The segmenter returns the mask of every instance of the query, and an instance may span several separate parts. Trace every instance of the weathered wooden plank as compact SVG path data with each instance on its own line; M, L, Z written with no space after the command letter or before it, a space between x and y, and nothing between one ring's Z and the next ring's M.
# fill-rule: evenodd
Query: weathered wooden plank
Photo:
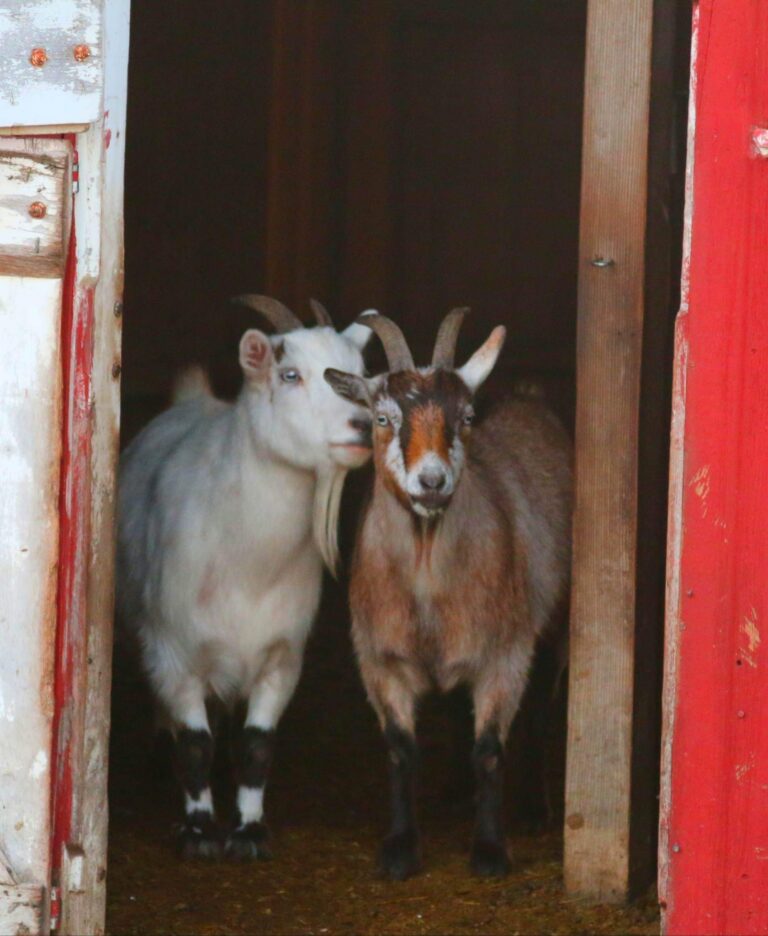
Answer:
M45 888L34 884L18 885L0 885L0 932L5 936L41 936L48 932L48 918L47 895Z
M577 367L576 475L565 844L565 877L568 890L611 901L626 898L630 886L631 792L637 539L638 439L644 300L648 141L653 10L653 0L590 0L588 17L582 182Z
M371 307L387 309L392 307L393 249L396 204L395 191L395 67L398 60L395 40L396 10L393 0L374 0L363 5L353 5L350 9L349 28L351 32L349 72L355 75L355 81L350 83L345 149L344 234L340 251L341 307L355 311Z
M768 7L760 0L735 0L727 5L701 0L695 11L696 53L692 61L687 243L683 271L683 302L677 324L676 392L668 565L669 588L665 672L665 725L660 863L664 932L671 934L767 933L768 929L768 668L763 631L768 609L768 304L768 159L759 148L760 133L768 129Z
M47 135L73 134L85 132L88 128L88 124L80 123L75 124L66 124L44 125L22 126L0 127L0 138L9 137Z
M59 357L62 280L0 276L0 508L0 565L3 581L0 599L0 745L4 767L0 775L0 840L18 882L42 885L48 882L50 851L50 766L58 529L61 397ZM30 151L61 160L69 148L63 140L30 143Z
M267 211L265 258L265 291L277 295L303 315L310 295L330 303L334 256L332 248L335 233L334 190L335 126L330 118L337 108L337 84L333 77L338 65L339 22L342 14L341 5L311 0L298 4L291 0L277 0L273 5L273 50L268 137Z
M105 117L89 130L79 151L84 164L81 174L81 214L77 214L78 230L83 232L83 242L78 235L77 295L93 302L91 382L90 463L87 529L89 534L83 557L87 567L84 620L87 624L80 685L75 696L79 708L73 717L72 758L77 777L67 838L60 841L62 907L59 931L63 934L103 933L105 920L108 818L107 790L113 620L115 490L119 435L120 398L121 308L123 288L123 187L130 0L110 0L104 16L105 45L109 53L105 81ZM98 245L99 280L91 292L89 257Z
M8 139L0 143L0 275L11 276L62 277L65 265L71 201L71 150L67 145L51 149L48 141Z
M0 126L31 126L88 123L100 117L102 100L101 0L0 0Z

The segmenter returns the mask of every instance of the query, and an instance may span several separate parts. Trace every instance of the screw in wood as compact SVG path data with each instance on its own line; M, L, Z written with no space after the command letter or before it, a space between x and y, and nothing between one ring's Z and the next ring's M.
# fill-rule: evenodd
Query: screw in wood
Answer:
M113 304L113 313L116 318L120 318L122 314L123 310L123 305L122 301L118 300Z
M91 54L90 47L86 44L77 44L73 50L73 56L77 62L82 62L89 58Z
M680 853L681 851L681 846L677 843L672 846L672 851L675 853Z
M28 212L31 217L35 219L41 219L45 217L47 213L47 207L42 201L34 201L29 205Z
M43 48L37 47L32 49L29 59L32 66L37 67L41 67L45 65L48 60L47 51Z
M594 258L590 261L591 265L597 268L602 269L610 267L614 265L615 261L611 258L603 258L602 255Z

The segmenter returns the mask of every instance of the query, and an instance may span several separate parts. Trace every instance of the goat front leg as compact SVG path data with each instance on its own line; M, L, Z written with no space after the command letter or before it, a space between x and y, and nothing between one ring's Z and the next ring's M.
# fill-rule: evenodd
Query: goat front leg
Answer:
M188 677L172 699L165 700L173 720L175 739L175 760L176 772L185 796L185 819L178 837L179 854L185 859L200 858L219 858L221 853L221 839L215 817L210 782L210 776L214 753L214 742L209 726L205 703L205 690L203 685L192 677Z
M263 820L265 788L273 757L275 730L279 720L296 687L301 671L303 647L286 647L282 645L277 652L270 654L258 680L250 693L245 721L235 745L235 761L238 786L235 825L226 842L226 856L237 861L272 858L269 831Z
M483 877L499 877L509 873L510 863L505 843L503 812L504 772L504 747L511 723L519 707L525 686L533 646L520 649L513 659L507 659L485 674L475 687L473 693L475 712L475 742L472 756L476 786L476 814L470 862L473 872Z
M421 856L415 804L417 769L417 747L415 737L414 711L417 694L416 681L399 665L390 667L363 665L361 670L369 697L378 714L388 748L389 759L390 827L379 851L379 870L385 876L395 880L403 880L418 872L421 866Z

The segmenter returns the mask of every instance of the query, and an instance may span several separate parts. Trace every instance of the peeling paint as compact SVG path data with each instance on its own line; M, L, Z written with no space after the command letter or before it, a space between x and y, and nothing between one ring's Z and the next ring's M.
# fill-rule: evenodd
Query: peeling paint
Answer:
M10 699L6 701L2 693L2 688L0 685L0 719L10 722L15 722L16 713L14 701Z
M744 617L743 621L740 627L741 633L747 637L747 647L741 647L741 654L744 660L753 668L757 668L757 663L755 657L756 652L760 645L761 641L761 636L757 625L758 621L758 617L756 609L752 606L748 615Z
M747 773L753 769L755 765L755 755L751 754L747 762L736 766L735 769L735 774L737 781L741 781Z
M711 489L710 472L710 465L705 465L697 471L689 483L697 497L702 501L702 516L706 517L708 509L707 500Z
M17 0L0 0L0 47L4 51L0 60L0 126L90 123L98 118L102 107L103 62L101 52L101 3L97 0L31 0L21 3ZM32 67L29 60L32 45L45 50L46 60L41 68ZM77 45L88 45L91 55L79 62L72 51Z
M33 779L38 779L46 773L48 766L48 754L43 750L39 750L37 753L29 770L29 776Z

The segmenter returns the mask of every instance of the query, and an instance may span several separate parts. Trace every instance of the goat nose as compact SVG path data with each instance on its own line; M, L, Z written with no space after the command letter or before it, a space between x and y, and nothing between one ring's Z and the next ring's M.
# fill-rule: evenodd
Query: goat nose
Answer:
M370 431L372 424L371 418L366 416L357 416L350 419L349 422L350 427L363 434L364 434Z
M370 446L372 442L372 418L364 414L349 419L349 425L358 435L361 445Z
M423 489L430 491L439 491L445 486L446 480L446 474L440 469L426 469L419 474L419 481Z

